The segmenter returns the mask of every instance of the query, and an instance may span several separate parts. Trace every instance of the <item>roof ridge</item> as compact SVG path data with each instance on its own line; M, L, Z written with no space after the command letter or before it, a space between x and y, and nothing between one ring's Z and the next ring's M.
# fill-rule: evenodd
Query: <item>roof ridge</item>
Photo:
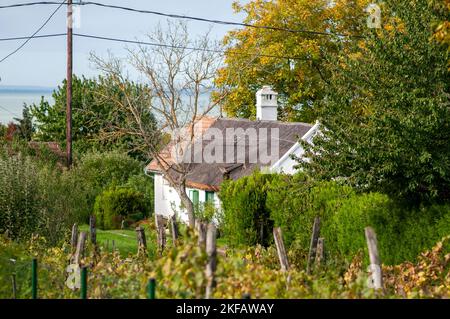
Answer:
M245 118L236 118L224 117L220 117L216 119L218 120L237 121L248 122L252 122L256 123L260 122L267 123L275 123L285 125L301 125L314 126L314 124L302 122L289 122L283 121L259 120L253 120Z

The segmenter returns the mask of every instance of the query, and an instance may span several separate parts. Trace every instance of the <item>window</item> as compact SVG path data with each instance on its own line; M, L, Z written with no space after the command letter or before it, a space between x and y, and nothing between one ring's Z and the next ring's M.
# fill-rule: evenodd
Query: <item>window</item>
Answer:
M197 190L189 190L189 196L191 200L193 203L194 207L198 207L199 201L199 191Z
M214 192L210 191L206 191L205 194L205 201L210 203L214 203L214 194L215 196Z

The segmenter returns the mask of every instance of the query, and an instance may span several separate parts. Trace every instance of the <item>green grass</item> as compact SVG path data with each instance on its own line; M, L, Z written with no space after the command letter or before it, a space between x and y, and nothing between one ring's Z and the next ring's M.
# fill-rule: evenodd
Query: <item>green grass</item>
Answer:
M136 254L138 246L137 245L137 238L135 230L105 230L97 229L97 241L98 245L111 252L113 247L113 240L114 242L115 249L119 251L122 256L125 256L129 254ZM144 226L145 230L147 245L149 252L156 251L156 244L155 234L149 231L148 227ZM89 225L81 225L80 228L81 231L89 231Z

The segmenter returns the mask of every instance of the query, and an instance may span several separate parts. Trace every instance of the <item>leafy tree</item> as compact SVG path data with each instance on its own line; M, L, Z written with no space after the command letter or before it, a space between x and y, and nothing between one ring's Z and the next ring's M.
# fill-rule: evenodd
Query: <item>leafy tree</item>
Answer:
M107 151L117 149L127 151L133 156L142 160L148 160L140 150L133 149L133 140L140 138L136 136L118 136L112 133L116 128L124 125L127 121L126 117L117 110L117 103L124 103L125 98L132 98L135 103L145 106L148 98L148 87L129 81L118 83L109 77L100 76L95 79L73 76L73 141L77 152L84 153L91 149ZM43 97L40 103L31 105L31 113L36 120L36 131L35 138L42 141L55 141L65 146L66 134L66 81L52 94L55 102L52 106ZM142 124L152 130L155 126L155 120L148 107L142 116ZM124 95L123 90L127 91L129 96Z
M292 121L299 120L309 122L315 121L314 105L324 97L324 87L328 81L328 73L323 62L325 52L336 51L339 37L311 33L278 31L269 29L246 27L241 29L230 31L224 39L224 44L228 47L225 59L226 66L218 71L216 81L218 87L229 92L224 101L223 108L227 115L248 118L255 118L254 95L263 84L271 84L280 94L280 118ZM328 0L311 1L307 0L281 0L271 1L254 0L242 5L235 1L233 5L236 12L246 13L245 23L260 26L268 26L298 30L308 30L350 35L360 35L361 26L365 26L365 7L369 1L336 0L331 6ZM345 43L350 44L359 39L355 37L346 37Z
M27 141L30 141L32 137L35 130L34 126L32 122L32 115L30 111L30 108L26 105L24 105L24 107L22 111L22 118L14 118L15 121L18 122L17 131L18 129L18 135L23 139Z
M361 190L377 190L415 202L450 198L450 110L449 106L450 74L446 66L449 55L447 49L431 39L433 22L438 18L424 0L393 0L382 5L383 25L381 29L367 29L365 43L359 45L359 52L345 54L329 59L330 64L334 65L325 99L321 102L320 115L323 132L314 139L314 146L305 145L307 151L306 155L312 158L312 162L300 164L314 176L321 178L343 178L350 184Z

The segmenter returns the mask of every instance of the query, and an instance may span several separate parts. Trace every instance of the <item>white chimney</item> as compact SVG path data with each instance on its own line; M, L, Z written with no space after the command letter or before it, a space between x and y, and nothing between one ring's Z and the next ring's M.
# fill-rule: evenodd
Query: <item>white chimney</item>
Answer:
M277 121L277 109L278 105L277 100L278 93L272 90L271 86L264 85L261 89L257 91L256 96L256 116L257 120L262 120Z

